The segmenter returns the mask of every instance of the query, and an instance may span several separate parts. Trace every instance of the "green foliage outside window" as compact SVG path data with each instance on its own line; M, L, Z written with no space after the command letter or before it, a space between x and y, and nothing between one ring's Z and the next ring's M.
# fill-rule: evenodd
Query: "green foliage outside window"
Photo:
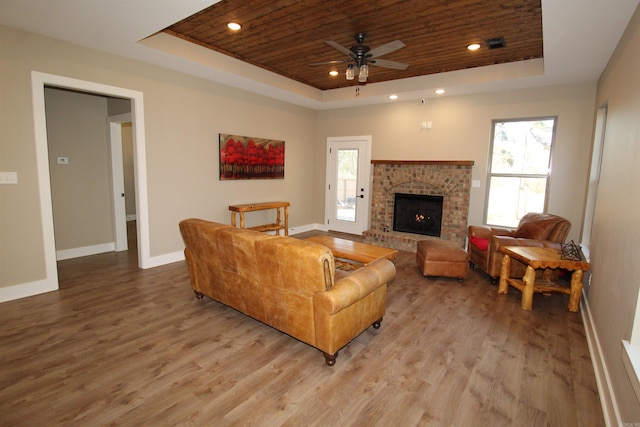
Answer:
M522 216L528 212L545 212L547 190L551 161L551 151L555 134L556 118L539 118L526 120L502 120L493 122L493 131L485 222L492 225L515 227Z

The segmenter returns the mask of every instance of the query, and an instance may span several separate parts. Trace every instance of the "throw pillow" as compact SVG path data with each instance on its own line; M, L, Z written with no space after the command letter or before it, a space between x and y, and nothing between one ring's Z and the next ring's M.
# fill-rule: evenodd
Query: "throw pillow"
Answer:
M479 249L483 251L487 250L489 244L489 240L487 239L479 238L475 236L471 236L470 238L470 242Z

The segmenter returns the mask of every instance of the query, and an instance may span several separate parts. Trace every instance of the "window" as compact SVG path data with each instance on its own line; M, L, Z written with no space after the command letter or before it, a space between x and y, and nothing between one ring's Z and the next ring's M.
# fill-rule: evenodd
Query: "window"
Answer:
M516 227L520 219L528 212L544 212L546 208L546 200L552 148L557 121L555 117L501 120L493 120L491 151L485 218L485 223L490 225Z

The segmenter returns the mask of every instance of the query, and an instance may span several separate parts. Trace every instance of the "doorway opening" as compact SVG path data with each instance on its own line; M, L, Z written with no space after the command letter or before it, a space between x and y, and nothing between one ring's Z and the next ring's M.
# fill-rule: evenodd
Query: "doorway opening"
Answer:
M42 221L46 278L39 283L37 287L28 290L31 295L58 289L58 285L51 190L50 174L48 158L48 144L46 122L45 87L54 87L118 98L129 99L131 103L133 129L134 169L136 188L136 203L138 266L142 268L152 267L150 258L148 220L147 188L146 181L146 158L144 124L144 109L143 94L137 91L33 71L32 76L32 86L37 165L39 180L38 184L40 196L40 214Z
M45 89L45 105L49 162L57 261L114 251L123 251L127 249L127 235L125 203L125 177L133 178L133 163L124 159L132 159L132 127L131 100L48 86ZM127 196L135 204L135 188ZM124 170L126 165L132 171Z

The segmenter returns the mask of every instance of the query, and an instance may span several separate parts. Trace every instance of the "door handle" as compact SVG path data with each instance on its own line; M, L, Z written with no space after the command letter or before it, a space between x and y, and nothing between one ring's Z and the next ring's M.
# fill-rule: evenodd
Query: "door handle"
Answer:
M364 198L364 195L358 195L360 196L356 196L360 198Z

